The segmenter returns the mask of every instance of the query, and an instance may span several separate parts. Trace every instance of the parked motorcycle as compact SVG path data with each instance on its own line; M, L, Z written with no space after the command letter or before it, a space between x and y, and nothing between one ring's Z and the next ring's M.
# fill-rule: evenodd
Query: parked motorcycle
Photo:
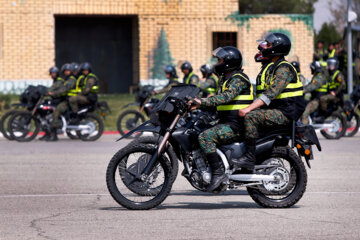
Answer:
M199 147L197 137L203 131L212 126L211 119L203 115L196 115L189 113L188 97L194 98L200 91L195 86L187 85L174 86L155 108L153 118L126 134L121 139L125 138L137 131L149 131L157 133L161 136L161 141L149 144L138 143L129 145L117 152L110 161L107 169L106 178L108 190L115 201L126 208L131 209L141 210L154 208L163 202L170 193L175 173L172 170L172 163L173 159L166 154L168 146L172 147L178 158L184 164L184 170L182 174L194 188L204 192L211 181L211 169ZM217 148L217 153L221 159L228 177L228 181L215 190L214 193L245 187L253 200L263 207L280 208L292 206L300 200L306 190L307 180L307 174L305 166L301 159L303 156L310 168L309 160L313 158L312 151L312 145L316 145L320 152L321 147L313 127L306 125L296 125L294 121L290 127L268 130L257 142L256 154L257 160L253 173L238 167L232 160L241 157L245 152L245 143L239 142ZM293 151L294 146L296 146L298 154Z
M52 100L44 100L40 98L37 103L32 112L26 111L18 111L11 117L8 123L8 129L12 138L14 138L16 141L25 142L33 140L37 135L41 129L50 131L52 120L52 114L56 107L52 104ZM93 113L97 105L89 105L80 107L76 117L70 111L66 111L61 117L62 126L60 132L60 133L71 134L77 133L76 134L82 141L96 141L102 134L104 127L103 120Z
M126 110L119 115L117 122L117 128L119 132L122 136L139 126L141 124L145 122L145 116L149 118L153 108L159 101L159 100L155 98L151 98L151 94L154 90L154 86L147 85L143 86L136 96L136 102L130 103L123 107L125 109L131 106L138 106L140 110ZM130 137L138 137L142 135L142 132L138 132Z

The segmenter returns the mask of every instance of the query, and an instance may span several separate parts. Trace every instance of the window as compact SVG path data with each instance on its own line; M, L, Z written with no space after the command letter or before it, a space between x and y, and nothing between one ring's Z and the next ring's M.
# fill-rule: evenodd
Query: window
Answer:
M213 49L215 49L219 47L228 46L232 46L237 47L237 32L213 32Z

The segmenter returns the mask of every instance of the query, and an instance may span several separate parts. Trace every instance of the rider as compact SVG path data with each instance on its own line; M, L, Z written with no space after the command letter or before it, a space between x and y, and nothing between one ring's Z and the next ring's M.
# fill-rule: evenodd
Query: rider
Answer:
M197 75L195 73L194 75L193 69L190 63L191 62L185 61L181 66L181 70L184 75L183 82L183 83L188 84L192 84L198 86L199 82L199 79Z
M319 61L322 67L325 68L327 65L326 61L328 56L328 54L327 50L324 49L324 42L320 40L316 44L316 49L313 56L313 61Z
M284 58L289 52L291 48L291 41L284 33L270 33L265 37L264 41L259 44L258 48L264 57L269 57L274 64L270 75L266 80L264 84L264 91L261 96L257 99L249 106L239 110L239 116L244 117L245 137L245 141L247 148L247 152L240 158L233 161L240 167L250 170L254 169L255 161L256 140L259 136L258 129L262 127L273 128L277 126L288 126L292 120L297 120L303 112L305 107L305 101L303 95L303 86L298 76L295 68L287 61Z
M264 91L265 83L266 79L268 78L274 64L275 63L271 62L269 57L264 57L261 52L258 52L255 56L255 62L261 62L262 64L261 70L257 76L256 81L256 94L258 98L259 98Z
M339 62L337 58L329 58L327 61L328 70L329 76L329 93L323 96L321 96L320 101L320 106L322 111L326 111L329 103L336 103L343 100L343 93L342 91L345 87L345 83L343 74L338 70L339 66Z
M218 86L218 80L214 73L214 69L208 64L207 64L200 66L200 71L202 72L203 80L205 81L201 81L200 86L200 90L201 88L203 92L203 96L201 97L208 97L216 94Z
M316 61L310 64L311 72L313 76L311 82L307 85L305 86L303 91L305 95L307 93L312 93L312 100L308 103L302 116L301 120L303 124L309 124L309 120L308 117L309 115L317 110L319 106L319 100L321 96L325 95L328 91L328 87L327 78L323 72L320 62Z
M49 91L47 94L52 97L55 98L61 98L62 100L57 106L53 114L52 131L51 136L48 141L56 141L58 140L57 135L57 128L61 128L61 124L60 115L66 111L68 107L67 98L69 96L69 92L70 90L75 88L76 84L76 78L72 75L71 70L71 66L68 62L62 66L61 71L63 73L64 77L64 84L59 88L53 91Z
M57 90L62 87L64 83L64 79L59 76L59 69L55 66L54 66L49 69L49 74L53 80L53 81L52 85L48 88L48 92L52 92ZM39 140L47 140L50 138L51 132L50 134L50 129L44 129L45 135L39 138ZM52 100L52 104L55 105L56 105L62 101L63 100L60 96L60 98L53 98Z
M243 119L238 116L238 109L242 109L248 106L253 100L253 88L247 75L243 73L242 66L242 56L240 52L237 48L230 46L216 48L211 54L219 60L214 68L215 72L219 77L221 84L221 91L217 95L206 98L191 100L189 104L193 103L197 104L192 109L199 107L216 107L219 114L219 124L201 133L198 138L200 147L204 153L209 164L211 166L212 176L211 182L207 189L210 192L219 187L222 182L226 181L226 176L224 171L224 167L219 157L216 152L216 147L220 145L232 142L240 136L239 133L243 128Z
M71 62L71 67L73 76L77 79L81 76L80 67L80 65L78 63L74 62L72 64Z
M306 81L305 77L301 74L300 67L300 63L297 61L292 61L291 63L295 68L297 72L297 74L300 80L303 84L304 86L306 82Z
M178 80L178 76L177 75L176 70L173 66L169 65L165 66L164 70L166 77L169 81L167 85L162 89L155 91L152 92L153 95L165 93L169 91L172 87L179 84Z
M92 73L92 68L89 62L85 62L80 65L80 70L82 74L78 79L76 83L76 88L70 92L69 104L73 113L78 113L79 105L92 104L97 103L97 95L99 88L99 80L96 75Z

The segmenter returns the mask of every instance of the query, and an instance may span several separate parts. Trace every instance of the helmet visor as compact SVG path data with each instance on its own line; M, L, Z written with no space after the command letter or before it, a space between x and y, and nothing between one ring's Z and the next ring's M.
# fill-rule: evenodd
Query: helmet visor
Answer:
M226 51L221 47L218 48L214 50L213 51L212 53L213 57L219 58L223 58L228 54L227 51Z

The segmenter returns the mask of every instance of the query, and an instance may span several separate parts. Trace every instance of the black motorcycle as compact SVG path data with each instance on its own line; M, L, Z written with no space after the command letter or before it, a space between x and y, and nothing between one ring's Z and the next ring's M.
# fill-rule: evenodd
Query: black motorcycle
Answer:
M136 96L136 102L129 103L123 107L125 109L131 106L138 106L140 110L126 110L120 114L117 120L117 128L121 136L125 135L125 134L134 129L140 125L145 122L144 112L147 117L149 117L151 113L153 108L159 101L159 100L155 98L151 98L151 94L154 90L154 86L147 85L143 86ZM138 137L142 135L142 132L138 132L132 136L134 137Z
M190 114L187 104L189 97L194 98L200 91L195 86L187 85L180 85L173 88L160 102L154 110L153 118L122 137L120 140L137 131L151 131L157 133L161 136L158 142L149 144L143 143L129 145L118 151L111 160L107 168L106 179L108 190L115 201L126 208L139 210L150 209L160 205L170 193L175 174L172 170L172 164L173 158L169 156L169 145L184 166L183 176L187 179L194 188L204 192L211 181L211 169L199 147L197 138L201 132L212 126L212 120L205 115L198 115ZM312 145L316 145L320 152L321 147L313 127L306 125L298 125L293 122L290 127L268 130L257 142L256 154L257 162L253 172L249 172L236 166L232 160L241 157L245 152L245 143L239 142L217 148L217 153L221 159L229 180L214 191L216 193L241 187L246 187L249 194L255 202L264 207L279 208L290 207L299 201L305 192L307 183L307 171L300 157L304 157L310 168L309 160L313 158L312 151ZM298 154L293 151L294 146L296 146Z
M39 133L40 129L49 131L51 130L52 114L56 107L52 102L52 100L45 100L41 97L31 112L27 111L19 111L14 114L13 115L8 122L8 129L12 138L20 142L25 142L33 140ZM81 106L76 118L69 110L59 117L61 117L62 126L60 132L67 134L76 134L77 137L84 141L94 141L101 137L104 127L103 120L95 114L91 112L95 111L97 104L90 104L92 105ZM75 136L70 137L75 139Z

